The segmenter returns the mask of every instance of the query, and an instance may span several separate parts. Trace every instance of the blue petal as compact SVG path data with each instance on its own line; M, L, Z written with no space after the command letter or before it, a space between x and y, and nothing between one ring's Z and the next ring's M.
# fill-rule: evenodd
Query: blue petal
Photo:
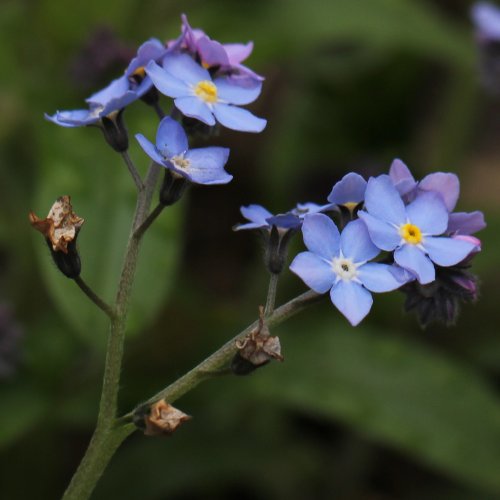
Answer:
M91 103L100 104L105 106L113 99L119 98L128 91L130 90L130 85L127 76L123 76L111 82L108 86L101 90L93 94L93 95L86 99L86 103Z
M334 257L339 255L340 243L340 234L337 227L331 219L325 215L320 213L316 214L307 215L304 219L302 230L304 242L308 250L320 256L329 261Z
M208 71L198 64L187 54L167 54L162 62L162 65L165 71L166 71L176 78L191 85L195 85L201 81L213 81Z
M458 177L454 174L450 173L436 172L437 173L430 174L425 177L420 182L418 186L419 190L425 191L438 192L441 196L449 213L454 209L458 200L460 189L460 185Z
M401 269L391 265L376 263L368 263L358 268L358 277L365 287L372 292L386 292L394 290L400 287L409 280L410 277L407 273L401 272Z
M217 93L218 99L229 104L244 105L251 103L261 94L262 82L253 80L252 85L238 85L234 83L234 80L229 80L226 78L219 78L213 81L217 88Z
M469 241L464 241L466 240L444 237L426 237L423 245L431 260L438 265L446 267L457 264L463 260L475 249L477 245Z
M397 229L387 223L382 221L363 211L359 211L358 214L359 218L366 224L370 237L374 244L380 249L388 251L394 250L401 242L401 237Z
M332 289L330 294L332 302L354 327L360 323L363 318L368 314L373 304L373 300L370 292L360 285L351 281L352 282L339 281Z
M178 122L167 116L160 122L156 137L156 146L163 154L169 158L186 152L188 148L188 142L186 134L182 126Z
M131 76L137 69L146 65L149 61L154 60L158 60L166 53L167 49L159 40L155 39L150 39L142 44L138 49L136 57L132 59L125 73L127 77Z
M417 184L413 176L407 166L399 159L395 159L392 163L389 171L389 175L395 187L401 196L403 196L409 193L416 188Z
M101 118L92 113L88 110L81 109L79 110L63 111L59 111L55 114L51 116L47 114L44 115L46 119L60 126L71 128L81 126L89 125L95 123Z
M240 210L243 216L250 221L250 223L240 224L235 226L233 230L257 229L255 228L265 227L269 226L268 222L265 220L273 216L270 212L263 207L257 204L253 204L248 206L242 206Z
M165 159L161 156L157 150L154 144L153 144L146 138L141 134L136 134L136 139L139 143L142 148L151 159L162 166L166 167Z
M329 201L338 205L342 205L348 203L358 203L364 200L367 183L363 177L356 173L351 172L347 174L338 182L334 185L330 194L327 199Z
M191 95L190 97L182 97L175 99L174 103L179 110L186 116L197 119L210 126L215 125L215 120L211 111L207 104L200 99Z
M304 203L298 203L295 208L291 210L291 213L303 219L307 214L310 214L335 210L336 206L334 203L324 204L326 205L320 205L315 203L309 202Z
M309 252L302 252L295 257L290 266L290 270L296 274L313 290L318 293L325 293L333 286L336 277L331 266L320 257L313 253Z
M469 212L471 213L459 212L450 214L448 224L447 233L453 233L466 235L470 235L485 228L486 226L483 213L479 211Z
M415 246L411 245L404 245L400 248L396 249L394 256L395 262L403 268L408 270L413 273L421 284L426 284L435 280L435 268L431 261L424 253L424 252Z
M266 119L259 118L255 116L247 110L230 105L219 103L213 104L213 111L217 119L221 124L230 129L246 132L252 132L257 133L262 131L265 127L267 123Z
M389 176L382 175L378 177L369 179L365 195L365 206L368 212L374 217L383 221L398 225L406 222L406 213L403 201L393 184Z
M275 216L268 218L267 221L270 226L275 226L281 229L298 229L302 224L302 220L297 216L291 213L286 213L284 214L279 214Z
M223 169L226 163L229 155L229 149L220 147L208 147L189 150L184 157L189 161L189 166L184 169L193 182L206 185L215 184L224 184L229 182L233 178Z
M372 259L380 253L380 250L373 243L371 239L367 228L364 222L359 219L348 223L342 232L340 238L340 247L344 256L351 259L356 263L365 262Z
M480 36L489 40L500 40L500 9L496 6L488 2L477 2L472 6L471 15L479 35Z
M191 90L187 84L171 75L152 60L145 68L146 73L152 81L155 87L163 94L172 98L176 98L191 95Z
M428 192L421 192L414 201L409 204L406 208L409 221L420 229L424 234L437 235L444 233L448 225L448 212L440 195L436 193Z

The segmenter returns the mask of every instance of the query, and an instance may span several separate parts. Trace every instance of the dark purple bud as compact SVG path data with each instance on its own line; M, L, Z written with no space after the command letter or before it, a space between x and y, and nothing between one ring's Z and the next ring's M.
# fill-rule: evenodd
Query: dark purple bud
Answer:
M127 151L129 145L128 134L123 117L124 108L101 118L101 129L105 138L108 143L116 152L121 153Z
M159 199L161 204L165 206L169 206L179 201L189 184L188 180L175 172L168 169L165 169L164 179L159 192Z

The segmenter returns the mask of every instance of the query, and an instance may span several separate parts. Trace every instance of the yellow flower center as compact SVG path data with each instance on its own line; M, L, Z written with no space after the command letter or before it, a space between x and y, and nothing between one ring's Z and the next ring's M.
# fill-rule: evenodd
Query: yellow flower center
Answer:
M415 245L421 243L422 239L422 234L420 229L416 226L410 223L408 223L401 226L399 231L401 236L405 241L407 243Z
M142 79L146 76L145 69L145 67L144 66L140 66L133 72L131 76L136 76Z
M217 88L215 84L211 81L203 80L198 83L194 88L195 95L207 103L213 103L217 102Z

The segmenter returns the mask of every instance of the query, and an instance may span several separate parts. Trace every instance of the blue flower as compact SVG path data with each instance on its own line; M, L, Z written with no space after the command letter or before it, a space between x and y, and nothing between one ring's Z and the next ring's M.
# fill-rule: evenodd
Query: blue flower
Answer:
M398 267L379 263L368 262L379 254L380 250L372 243L365 225L362 221L356 220L348 223L341 235L337 227L330 218L322 214L313 214L305 217L302 229L305 244L309 251L298 254L290 265L290 269L296 274L312 289L318 293L325 293L329 291L332 302L354 327L370 312L373 300L370 292L385 292L395 290L408 281L409 275Z
M244 80L241 85L229 77L219 77L213 80L208 70L199 65L187 54L170 53L166 55L162 63L162 67L151 61L146 67L146 72L160 92L174 99L175 106L186 116L197 119L210 126L215 125L216 120L226 127L234 130L250 132L260 132L265 128L267 121L254 115L248 111L237 106L251 103L260 95L262 84L259 80Z
M106 87L86 99L88 109L60 111L51 116L46 114L46 119L64 127L74 127L90 125L121 110L147 93L152 87L152 81L145 75L144 67L150 60L158 60L165 55L167 50L159 40L151 39L140 46L136 56L130 63L123 76L113 81Z
M411 203L406 206L389 176L383 175L368 181L365 199L366 212L362 211L358 212L359 217L364 221L374 244L380 249L394 252L394 260L398 265L414 274L419 282L424 285L435 280L435 264L444 267L455 265L465 259L476 246L472 242L457 238L441 237L447 230L449 217L447 207L440 194L430 191L421 192Z
M339 206L345 206L351 213L362 201L363 203L367 183L365 179L359 174L351 172L347 174L333 186L332 190L327 199L332 203Z
M159 123L156 139L156 145L153 144L141 134L137 134L136 138L142 148L152 160L181 177L185 178L194 183L207 185L216 184L224 184L230 182L233 177L224 170L229 154L229 149L220 147L214 147L200 148L189 150L187 137L181 125L170 117L166 117Z
M479 42L500 41L500 9L496 6L487 2L478 2L471 8L471 16L476 28L476 34Z

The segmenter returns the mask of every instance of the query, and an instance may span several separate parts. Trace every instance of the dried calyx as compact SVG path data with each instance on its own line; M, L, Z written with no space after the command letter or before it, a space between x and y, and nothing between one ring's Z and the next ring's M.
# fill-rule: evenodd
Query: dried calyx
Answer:
M183 423L193 418L169 404L165 400L161 400L151 405L145 405L140 407L134 412L133 421L136 426L143 431L146 436L169 436Z

